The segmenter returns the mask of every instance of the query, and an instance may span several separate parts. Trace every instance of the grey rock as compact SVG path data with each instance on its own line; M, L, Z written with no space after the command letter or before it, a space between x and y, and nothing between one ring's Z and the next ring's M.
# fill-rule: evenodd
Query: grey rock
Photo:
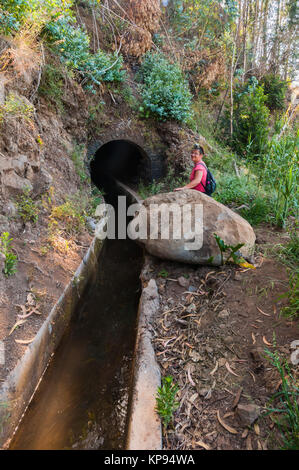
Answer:
M5 82L6 80L4 76L4 72L1 76L0 74L0 105L3 105L5 102Z
M135 240L144 244L146 249L150 254L164 259L168 259L185 263L207 265L221 265L221 254L214 235L215 232L228 245L244 244L240 250L244 258L248 258L254 250L255 236L253 229L247 221L227 207L208 196L198 191L187 189L178 191L155 195L144 200L141 210L128 226L128 234L133 236ZM184 214L187 206L191 208L191 227L196 225L197 236L182 223L182 217L169 217L169 211L176 208L178 214ZM169 236L165 236L165 225L164 220L170 220L169 229ZM151 229L158 235L154 238L147 237L145 233L150 233ZM136 223L139 227L139 233L135 232Z
M9 231L9 222L7 217L3 215L0 215L0 233L7 232Z
M186 288L189 284L188 278L187 280L186 278L182 276L178 278L178 283L181 287L185 287Z
M12 202L10 201L6 203L3 208L3 213L9 217L11 216L13 217L17 215L17 210L16 205Z
M88 226L89 226L92 231L95 231L96 227L96 222L93 218L89 217L86 217L86 222Z
M1 274L4 268L5 262L6 257L5 256L4 254L0 252L0 274Z
M243 425L248 426L252 425L260 415L261 411L261 407L257 405L253 404L239 404L237 407L237 415L240 421Z
M291 349L295 349L299 348L299 340L294 340L290 345L290 347Z
M231 344L235 341L234 340L232 336L228 336L223 339L225 340L223 340L225 344Z
M188 291L191 292L195 292L198 290L193 286L189 286Z
M227 318L229 315L229 311L227 310L222 310L218 315L219 318Z
M186 310L187 313L192 313L196 312L196 307L194 303L193 303L189 305Z
M201 388L203 389L199 389L198 392L201 397L206 397L208 395L209 391L209 389L205 388Z
M290 359L292 364L294 365L298 365L299 363L299 349L296 349L296 350L292 352Z

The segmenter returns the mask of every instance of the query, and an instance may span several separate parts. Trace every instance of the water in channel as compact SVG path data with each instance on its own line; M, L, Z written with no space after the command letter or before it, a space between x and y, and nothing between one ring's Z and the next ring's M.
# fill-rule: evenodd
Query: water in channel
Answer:
M140 293L140 282L139 277L143 259L141 248L131 240L107 240L104 243L100 256L96 279L88 288L76 312L69 328L56 352L18 429L9 449L110 449L123 449L125 444L127 409L131 377L132 359L135 344L137 312Z

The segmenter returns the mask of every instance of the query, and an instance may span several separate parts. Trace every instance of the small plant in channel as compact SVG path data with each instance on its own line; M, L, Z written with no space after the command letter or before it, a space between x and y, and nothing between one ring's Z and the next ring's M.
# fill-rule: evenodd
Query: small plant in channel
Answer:
M173 419L173 414L179 406L179 402L176 399L176 395L179 390L179 386L173 383L173 379L171 376L169 376L162 378L162 384L160 388L159 386L156 398L156 404L157 404L156 408L158 413L161 418L165 431Z

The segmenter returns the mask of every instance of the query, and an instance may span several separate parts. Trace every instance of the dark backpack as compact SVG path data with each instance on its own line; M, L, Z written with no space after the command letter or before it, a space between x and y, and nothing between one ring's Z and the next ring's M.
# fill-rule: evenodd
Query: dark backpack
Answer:
M215 191L216 187L216 182L213 176L213 175L204 163L199 163L203 165L204 165L207 171L206 183L205 187L203 184L205 191L205 193L210 196Z

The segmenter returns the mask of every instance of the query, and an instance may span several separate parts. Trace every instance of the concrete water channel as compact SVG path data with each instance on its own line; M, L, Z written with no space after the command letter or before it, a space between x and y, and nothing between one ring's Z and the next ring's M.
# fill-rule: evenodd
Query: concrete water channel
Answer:
M136 419L129 415L135 381L133 356L136 351L136 337L138 321L138 307L142 290L140 274L144 261L144 254L142 248L129 239L115 240L106 239L101 247L96 268L79 299L64 333L34 394L9 444L9 449L58 449L125 449L129 427L132 436L140 432L133 428L140 418ZM130 144L118 141L105 146L97 152L91 163L91 177L94 183L105 192L105 201L115 206L119 194L127 194L114 178L117 177L129 184L137 178L142 171L147 171L148 165L140 149ZM159 435L159 426L155 417L149 417ZM141 395L146 397L147 391L140 391ZM134 197L129 198L129 203L134 202ZM148 384L142 379L143 386Z

